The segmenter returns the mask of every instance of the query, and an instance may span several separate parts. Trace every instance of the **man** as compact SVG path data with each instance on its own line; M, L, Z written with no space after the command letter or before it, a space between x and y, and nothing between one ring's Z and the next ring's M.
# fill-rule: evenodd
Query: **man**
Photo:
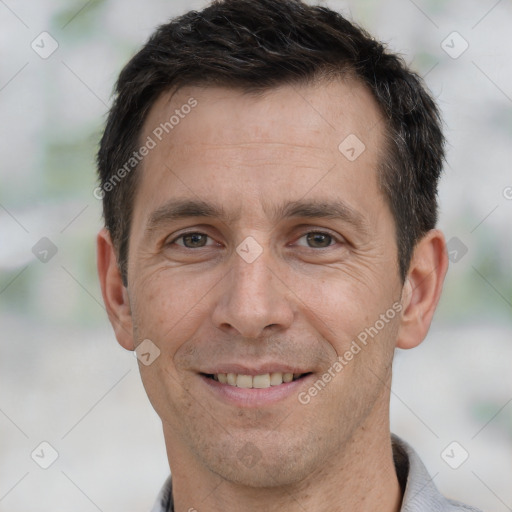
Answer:
M227 0L216 2L200 12L191 12L161 27L122 71L98 156L106 227L98 234L98 265L104 301L119 344L137 352L143 384L162 422L171 474L155 505L154 511L399 511L476 510L441 497L413 449L389 431L389 403L394 348L414 348L426 337L448 267L444 236L436 227L436 191L443 160L443 141L438 110L416 75L370 36L333 11L294 0Z

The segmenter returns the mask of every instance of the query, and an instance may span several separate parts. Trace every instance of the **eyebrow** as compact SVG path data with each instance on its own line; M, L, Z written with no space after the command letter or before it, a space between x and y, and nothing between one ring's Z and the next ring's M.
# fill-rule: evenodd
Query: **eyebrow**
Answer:
M369 226L367 220L362 214L346 203L340 200L329 200L323 201L302 199L295 201L288 202L275 206L263 205L263 208L274 224L283 219L292 218L330 219L343 221L353 226L364 233L369 233ZM151 213L146 226L145 232L153 232L161 226L172 222L189 218L207 218L218 219L229 225L235 223L240 217L240 209L231 213L227 212L223 206L201 200L181 199L172 199Z
M151 213L146 225L146 231L149 232L155 231L159 226L176 221L191 218L217 218L228 224L233 223L239 216L239 212L229 215L221 205L217 205L200 200L178 199L169 201Z
M343 201L339 200L327 200L323 201L317 200L300 200L290 202L271 208L265 208L271 211L271 218L275 221L287 218L301 218L342 220L346 223L353 225L357 229L365 232L369 231L369 226L365 217L359 212Z

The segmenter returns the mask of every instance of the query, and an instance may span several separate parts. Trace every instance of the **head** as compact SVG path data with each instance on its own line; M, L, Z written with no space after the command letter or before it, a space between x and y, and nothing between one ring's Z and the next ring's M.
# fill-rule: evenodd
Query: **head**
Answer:
M185 85L224 86L249 93L261 93L284 84L304 84L336 77L350 77L369 88L383 118L386 141L379 167L379 184L394 217L400 276L404 281L415 243L437 224L437 186L444 158L443 141L438 109L417 75L410 71L399 57L389 52L362 29L331 10L294 1L258 0L234 0L214 3L199 13L193 11L160 27L141 50L123 69L116 86L116 98L108 119L98 154L98 167L105 222L116 248L123 279L128 283L127 264L130 230L140 165L138 161L128 162L145 141L141 139L142 127L155 100L165 92L177 90ZM123 177L119 178L119 171L124 168Z
M148 365L140 364L144 386L163 423L169 454L238 482L262 487L295 482L317 471L320 463L344 448L356 432L385 431L394 347L410 348L421 342L429 328L447 266L443 236L437 229L437 185L443 162L443 139L437 107L417 76L399 58L337 12L293 0L225 0L162 25L122 71L97 158L106 227L98 237L98 261L104 299L119 342L129 350L149 339L159 356ZM229 373L256 375L284 372L304 375L276 392L273 400L243 405L240 396L228 395L210 375ZM244 449L258 460L250 467L244 463Z

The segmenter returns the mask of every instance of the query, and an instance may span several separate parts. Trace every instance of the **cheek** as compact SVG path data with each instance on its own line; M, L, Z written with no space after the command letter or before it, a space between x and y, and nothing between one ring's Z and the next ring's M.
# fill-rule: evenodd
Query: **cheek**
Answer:
M163 269L150 276L145 276L140 279L134 290L136 299L133 313L134 321L138 331L138 338L149 338L168 351L168 347L175 347L190 337L200 318L203 318L208 297L208 291L214 287L216 281L211 274L207 274L203 277L192 278L179 269Z
M367 287L341 280L333 280L324 280L316 289L312 287L307 292L302 292L304 307L304 313L324 336L335 343L343 343L349 338L357 335L359 331L378 318L380 306L382 299L373 294L368 293ZM299 291L298 296L302 298Z
M312 293L305 302L306 306L302 311L308 320L332 348L331 364L341 356L344 376L336 381L340 386L347 378L366 381L371 376L370 370L379 375L385 380L388 370L389 362L392 358L401 314L396 309L399 304L391 293L386 293L382 286L371 289L368 284L353 280L327 281L322 282L321 293Z

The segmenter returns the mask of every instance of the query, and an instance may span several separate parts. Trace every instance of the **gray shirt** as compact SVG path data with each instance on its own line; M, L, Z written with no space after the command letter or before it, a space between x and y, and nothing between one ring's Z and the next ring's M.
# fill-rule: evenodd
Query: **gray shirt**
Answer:
M444 497L440 494L419 457L412 447L395 435L391 434L394 459L397 476L404 492L402 501L401 512L482 512L475 508ZM174 512L171 478L170 475L163 487L151 512Z

